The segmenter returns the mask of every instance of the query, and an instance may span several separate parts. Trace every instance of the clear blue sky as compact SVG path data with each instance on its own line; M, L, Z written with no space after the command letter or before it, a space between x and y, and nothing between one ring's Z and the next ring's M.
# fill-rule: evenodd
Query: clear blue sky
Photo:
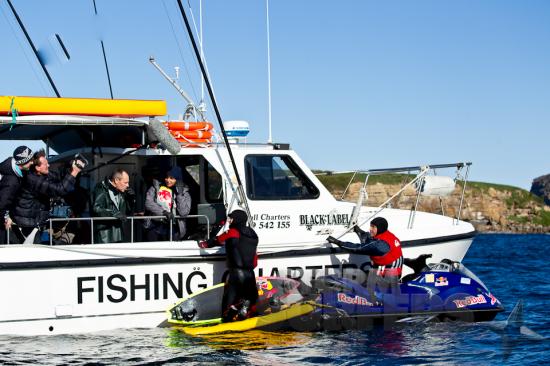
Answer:
M382 1L352 0L342 1L270 0L272 75L273 135L275 141L290 143L311 168L338 170L379 168L470 160L474 163L471 179L513 185L529 189L532 179L550 172L550 2L545 0L515 1L498 0L444 1ZM62 95L74 97L109 97L99 40L105 41L115 97L166 99L173 117L181 113L185 105L172 88L148 62L150 54L172 75L175 64L182 68L180 83L196 100L200 98L200 79L175 1L116 1L96 0L99 16L93 16L93 0L43 2L12 0L35 43L48 57L48 67ZM252 130L249 141L263 142L267 140L267 101L265 0L203 0L205 52L222 116L225 120L242 119L250 121ZM3 52L0 61L0 95L54 95L14 20L5 0L0 0L0 31ZM72 56L66 63L53 52L51 37L58 32ZM3 144L0 155L11 154L12 145ZM199 0L191 0L194 16L199 14Z

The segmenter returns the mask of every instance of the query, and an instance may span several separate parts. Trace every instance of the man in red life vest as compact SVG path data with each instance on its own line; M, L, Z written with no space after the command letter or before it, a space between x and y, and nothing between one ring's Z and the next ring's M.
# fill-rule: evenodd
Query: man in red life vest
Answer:
M200 248L207 248L215 246L225 246L228 275L226 280L222 302L222 320L226 322L249 317L254 313L255 305L258 298L258 292L255 279L254 269L257 265L257 253L258 237L254 230L247 226L248 217L245 211L241 210L236 210L228 215L229 229L226 233L199 243Z
M367 280L367 286L373 290L375 285L389 285L394 291L398 286L398 282L402 272L403 260L401 245L400 241L394 234L387 230L388 226L387 220L381 217L377 217L372 220L370 224L370 229L368 233L355 226L354 230L359 237L361 243L357 244L339 241L330 235L327 239L328 242L338 245L343 249L352 253L371 256L370 257L373 268L369 273Z

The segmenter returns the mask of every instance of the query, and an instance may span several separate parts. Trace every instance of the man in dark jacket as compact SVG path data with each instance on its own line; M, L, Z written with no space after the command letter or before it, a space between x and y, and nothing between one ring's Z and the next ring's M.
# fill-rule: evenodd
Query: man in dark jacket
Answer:
M13 222L11 218L10 213L13 208L13 204L21 183L25 171L28 171L32 164L33 153L31 149L25 146L18 146L13 153L13 157L8 158L0 164L0 216L3 220L4 224L0 226L0 244L4 244L8 243L7 238L7 230L11 230Z
M367 285L372 298L374 298L374 289L377 285L382 288L390 287L391 291L398 291L398 282L402 272L403 258L401 244L398 238L388 230L388 223L386 219L381 217L376 217L371 221L369 232L365 232L356 226L354 230L359 237L361 243L357 244L339 241L330 235L327 239L328 242L338 245L343 249L352 253L365 255L369 255L373 269L368 272Z
M72 163L71 171L62 178L58 173L49 171L49 163L46 157L45 151L41 149L34 154L33 161L33 167L23 180L22 186L16 201L13 213L13 220L18 225L22 240L25 240L29 235L33 235L35 239L30 241L38 244L41 240L37 231L46 229L46 224L50 216L50 203L52 199L64 196L73 191L75 187L76 178L81 170L76 161ZM84 164L80 163L80 167Z
M258 298L258 292L255 279L254 269L257 265L257 253L258 237L254 230L247 226L248 217L245 211L241 210L234 210L228 217L229 229L226 233L199 244L203 248L225 245L226 257L226 263L228 271L228 275L226 280L222 302L222 320L226 322L249 317L254 313L255 305Z
M112 175L96 185L94 192L93 209L93 215L97 217L109 217L119 219L117 220L98 220L94 221L94 243L114 243L124 241L124 224L127 220L127 216L131 214L133 210L132 206L133 204L131 195L128 191L129 183L129 175L124 169L117 169L111 174Z

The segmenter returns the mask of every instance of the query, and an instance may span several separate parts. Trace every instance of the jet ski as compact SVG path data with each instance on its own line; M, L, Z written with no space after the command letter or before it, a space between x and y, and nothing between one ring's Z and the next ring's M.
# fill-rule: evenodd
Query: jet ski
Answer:
M395 287L377 288L370 290L365 285L344 277L326 276L312 280L312 291L319 293L315 301L319 305L309 316L313 318L303 324L310 326L312 330L335 330L345 328L367 328L375 324L387 324L392 322L423 321L443 321L456 320L477 322L493 320L498 313L504 310L502 305L477 276L467 269L462 263L444 260L440 263L426 264L426 259L432 255L424 255L412 260L406 259L405 264L411 266L415 273L404 277Z
M257 277L259 298L255 317L233 322L221 323L221 300L223 293L223 284L219 284L180 301L168 310L168 323L181 328L186 333L192 335L202 335L226 332L236 332L254 329L308 331L354 329L364 329L379 324L387 324L395 322L442 321L454 320L471 321L486 321L494 319L497 313L504 310L502 305L477 276L460 263L447 260L437 263L426 264L426 260L432 255L424 255L414 259L405 259L405 264L413 268L414 273L404 277L401 282L386 288L377 287L369 290L368 285L345 277L325 276L313 279L310 287L295 279L276 277Z

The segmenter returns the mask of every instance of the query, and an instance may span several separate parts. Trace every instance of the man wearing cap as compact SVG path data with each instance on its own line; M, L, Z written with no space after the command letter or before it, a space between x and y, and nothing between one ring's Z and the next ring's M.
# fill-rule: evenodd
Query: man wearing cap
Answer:
M13 156L0 163L0 216L4 221L4 225L0 225L0 244L4 244L8 243L7 238L7 230L12 229L12 220L10 216L10 212L13 208L15 198L19 189L23 177L26 171L28 171L33 163L33 152L28 146L19 146L13 151Z
M206 248L225 245L227 271L228 275L226 280L222 302L222 321L227 322L235 320L241 320L252 316L255 312L255 305L258 298L258 292L255 279L254 269L257 265L257 254L258 236L252 228L247 226L248 216L246 212L242 210L234 210L228 217L229 229L227 232L216 237L199 243L200 248Z
M14 222L18 225L23 242L26 239L36 243L40 243L40 235L36 235L38 229L45 230L47 221L50 217L50 202L52 198L56 198L64 196L71 192L75 189L76 178L82 169L83 163L78 160L73 161L69 172L63 177L58 174L49 170L50 166L44 150L42 149L33 154L33 167L23 180L22 187L16 200L12 215ZM29 235L35 235L34 239L27 239Z
M373 271L369 271L367 282L368 288L382 283L395 288L402 272L403 258L400 240L392 233L388 229L388 223L386 219L381 217L377 217L372 220L370 224L370 229L368 233L355 226L354 230L359 237L361 243L357 244L339 241L330 235L327 239L328 242L338 245L343 249L352 253L370 256Z

